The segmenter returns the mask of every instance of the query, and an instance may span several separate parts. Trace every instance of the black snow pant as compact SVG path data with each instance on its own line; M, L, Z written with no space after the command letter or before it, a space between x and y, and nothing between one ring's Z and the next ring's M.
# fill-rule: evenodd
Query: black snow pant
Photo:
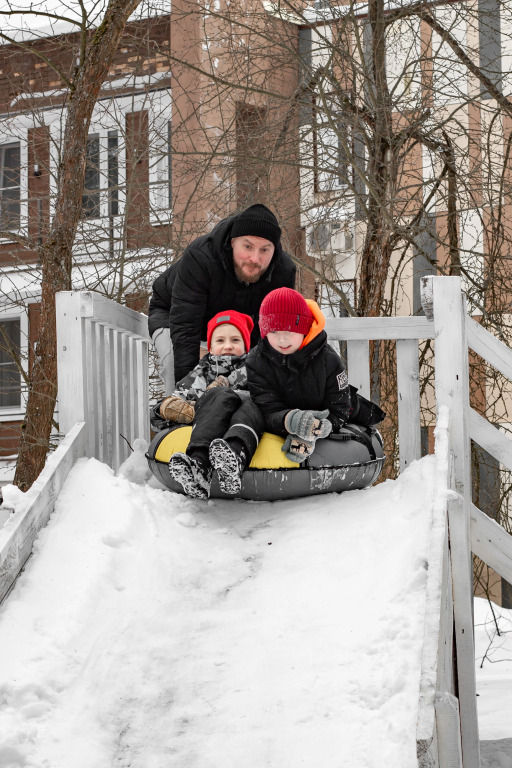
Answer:
M248 465L256 449L264 429L263 417L258 407L249 397L243 399L230 388L226 387L216 387L209 390L196 402L192 434L186 453L205 462L209 463L208 454L208 448L213 439L220 438L242 444L244 448Z

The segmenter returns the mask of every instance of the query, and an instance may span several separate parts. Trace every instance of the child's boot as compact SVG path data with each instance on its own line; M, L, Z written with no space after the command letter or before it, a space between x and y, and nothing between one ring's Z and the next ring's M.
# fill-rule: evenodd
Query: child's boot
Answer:
M194 498L207 499L209 494L211 480L212 470L200 461L183 453L174 453L169 462L169 470L172 477L183 489L186 494Z
M235 495L239 494L241 489L242 475L246 465L246 455L243 446L239 446L234 443L228 443L225 439L217 438L211 442L209 450L209 456L212 467L216 470L220 489L224 493L231 495Z

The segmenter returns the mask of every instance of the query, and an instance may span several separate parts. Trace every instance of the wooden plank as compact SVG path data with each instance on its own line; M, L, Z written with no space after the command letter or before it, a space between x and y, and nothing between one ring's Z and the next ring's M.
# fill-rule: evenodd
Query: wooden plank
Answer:
M512 471L512 440L505 435L477 412L473 408L470 411L470 434L471 438L501 463Z
M434 338L434 327L433 322L422 316L402 316L400 317L371 317L349 318L327 318L325 329L330 339L345 340L371 340L420 339Z
M453 623L454 619L453 608L452 579L451 562L448 536L446 536L445 545L445 550L443 558L442 590L438 658L438 671L436 687L437 691L444 691L455 694L455 672L453 652Z
M448 551L447 498L449 459L449 441L448 437L449 413L447 408L443 407L439 415L436 431L436 482L429 547L424 628L423 637L417 726L416 735L418 760L420 768L437 765L437 739L435 717L435 695L439 680L439 659L440 651L446 639L446 626L442 626L444 592L447 590L447 569L445 563Z
M59 428L62 433L66 434L77 421L85 421L87 416L85 397L85 388L83 358L82 321L80 314L80 294L71 292L61 292L56 294L57 335L58 402L59 414Z
M399 438L400 472L404 471L413 461L421 458L420 404L418 342L414 340L397 340L396 344L397 350L397 385L399 428Z
M138 370L139 380L138 393L140 420L140 427L134 437L142 437L150 441L149 393L149 344L147 341L137 345L140 350L141 362Z
M438 692L435 701L439 757L439 764L440 768L463 768L461 745L459 703L456 697L447 692Z
M471 509L471 537L472 551L482 560L491 567L503 578L508 582L512 584L512 537L503 527L472 504Z
M113 331L111 327L105 325L104 330L104 337L105 341L104 348L104 367L103 378L101 384L103 388L103 396L105 407L104 462L112 466L113 454L113 434L116 403L114 383L115 369L115 361L113 343Z
M453 455L454 485L457 494L448 501L456 646L462 744L464 757L464 768L479 768L480 764L475 672L472 611L473 605L472 565L470 533L471 481L469 423L469 374L465 298L461 290L460 277L436 277L432 279L433 293L435 340L436 399L438 411L443 406L448 406L450 413L450 442Z
M81 313L82 317L87 317L94 318L95 321L116 328L123 328L126 332L146 340L150 340L147 323L147 316L111 300L97 293L90 291L84 291L79 293L81 304Z
M114 365L114 374L112 383L113 401L113 434L113 447L112 468L117 471L122 462L122 457L124 454L124 449L125 441L120 437L123 430L122 421L122 416L125 400L125 396L123 384L122 365L122 339L123 333L117 329L113 331L113 341L114 353L113 357Z
M102 325L94 323L96 339L96 356L95 360L96 370L96 383L100 416L98 422L94 427L97 432L98 453L95 457L104 463L108 463L108 420L105 379L106 375L106 362L107 358L106 341L108 330Z
M46 524L54 509L56 499L73 465L85 452L86 425L82 422L73 426L56 450L49 455L44 468L30 490L26 493L27 505L24 510L17 513L0 531L0 602L5 598L31 553L34 540L39 532Z
M359 390L360 394L369 399L371 390L370 383L369 342L366 340L355 340L347 342L347 363L348 375L350 383Z
M491 333L485 329L472 318L467 317L468 343L471 349L472 349L506 377L512 381L512 350Z

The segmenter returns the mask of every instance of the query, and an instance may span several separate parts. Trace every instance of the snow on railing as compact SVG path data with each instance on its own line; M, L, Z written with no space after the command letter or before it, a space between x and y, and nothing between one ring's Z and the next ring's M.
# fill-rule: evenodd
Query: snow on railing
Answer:
M76 422L85 421L87 430L86 455L109 464L115 471L131 452L131 446L137 437L149 438L149 386L148 353L149 339L146 316L93 292L62 292L57 295L57 337L59 429L66 434Z

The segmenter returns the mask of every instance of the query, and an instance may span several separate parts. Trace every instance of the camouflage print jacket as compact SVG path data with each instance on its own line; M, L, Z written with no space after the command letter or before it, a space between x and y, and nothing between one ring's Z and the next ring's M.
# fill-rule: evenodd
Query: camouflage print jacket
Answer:
M207 353L189 374L179 381L173 394L189 401L196 401L205 394L207 387L211 384L220 376L226 378L231 388L242 398L249 397L247 385L247 376L245 364L247 353L240 356L221 355L217 356Z

